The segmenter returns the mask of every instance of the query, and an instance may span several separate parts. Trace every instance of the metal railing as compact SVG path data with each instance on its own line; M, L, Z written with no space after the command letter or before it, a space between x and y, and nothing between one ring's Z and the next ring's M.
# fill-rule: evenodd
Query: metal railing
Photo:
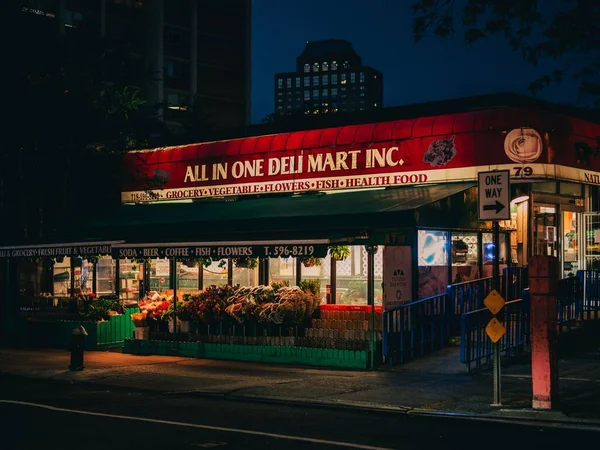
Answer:
M477 369L491 362L492 354L492 342L486 332L486 327L492 317L491 312L486 308L476 310L464 313L461 318L461 332L460 361L466 364L469 371L473 368ZM508 301L497 317L504 325L506 332L500 340L500 351L503 356L517 356L528 350L530 342L529 311L529 292L526 288L522 293L522 298Z
M559 280L557 287L556 300L557 324L559 333L565 331L571 330L576 324L580 317L583 302L582 291L582 284L578 278L572 277Z
M454 316L451 303L447 294L442 294L398 306L394 310L383 312L383 352L384 362L388 364L402 363L421 355L443 348L448 345L451 335L452 321Z
M588 320L592 319L596 320L600 319L600 271L590 270L581 270L577 272L577 278L581 285L581 318L584 320Z
M461 318L464 313L484 308L483 301L492 289L492 277L480 279L448 285L445 293L401 305L383 313L383 351L384 361L389 364L401 363L442 348L448 345L451 337L461 335ZM511 300L517 298L514 293L515 288L519 287L519 292L525 287L522 283L527 282L527 268L506 267L501 276L501 294Z

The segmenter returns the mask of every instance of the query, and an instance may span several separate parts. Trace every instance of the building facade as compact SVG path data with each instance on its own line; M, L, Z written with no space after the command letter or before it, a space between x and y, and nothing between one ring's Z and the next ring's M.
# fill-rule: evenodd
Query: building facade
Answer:
M72 54L85 54L80 44L99 38L105 41L109 52L119 51L127 55L126 61L108 69L106 76L108 82L118 80L142 92L149 108L160 117L176 122L179 112L194 107L218 128L240 127L248 124L250 119L250 24L251 0L222 0L217 2L205 0L22 0L22 14L29 16L28 26L35 27L37 34L46 34L48 39L58 36L59 43L64 40L64 49L78 48Z
M306 114L365 111L382 107L383 97L383 78L382 73L370 67L362 65L362 60L347 40L330 40L307 42L305 49L297 58L295 71L275 74L275 93L274 112L281 114L290 114L300 111Z

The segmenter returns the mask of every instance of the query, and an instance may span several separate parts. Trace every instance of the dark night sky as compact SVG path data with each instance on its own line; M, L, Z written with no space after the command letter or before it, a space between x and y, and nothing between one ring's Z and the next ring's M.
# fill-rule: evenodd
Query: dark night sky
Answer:
M412 36L412 0L254 0L252 15L252 120L254 124L273 111L273 95L274 73L295 70L295 59L302 51L307 40L338 38L350 40L365 64L382 71L384 76L384 106L392 106L468 96L509 91L530 95L526 89L529 82L546 71L544 67L533 68L524 64L519 54L511 51L501 38L490 39L468 46L463 43L460 35L444 40L432 36L415 45ZM545 90L539 97L552 102L576 104L581 100L574 85L564 85Z

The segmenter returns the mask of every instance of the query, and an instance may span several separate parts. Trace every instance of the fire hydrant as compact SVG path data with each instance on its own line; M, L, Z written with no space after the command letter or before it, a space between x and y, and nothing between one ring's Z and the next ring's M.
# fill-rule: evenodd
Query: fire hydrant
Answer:
M85 338L88 334L84 327L80 325L72 330L72 335L70 361L69 370L74 371L82 371L84 368L83 362L84 360L84 350Z

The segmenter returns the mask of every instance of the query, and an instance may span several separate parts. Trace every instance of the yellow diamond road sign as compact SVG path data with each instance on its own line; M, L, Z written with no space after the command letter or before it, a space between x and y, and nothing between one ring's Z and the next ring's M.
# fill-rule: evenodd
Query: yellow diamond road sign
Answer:
M493 317L488 324L485 329L488 336L491 340L494 343L498 342L506 332L506 328L494 317Z
M490 310L493 315L496 315L504 306L505 300L496 290L492 290L486 297L484 300L484 305Z

